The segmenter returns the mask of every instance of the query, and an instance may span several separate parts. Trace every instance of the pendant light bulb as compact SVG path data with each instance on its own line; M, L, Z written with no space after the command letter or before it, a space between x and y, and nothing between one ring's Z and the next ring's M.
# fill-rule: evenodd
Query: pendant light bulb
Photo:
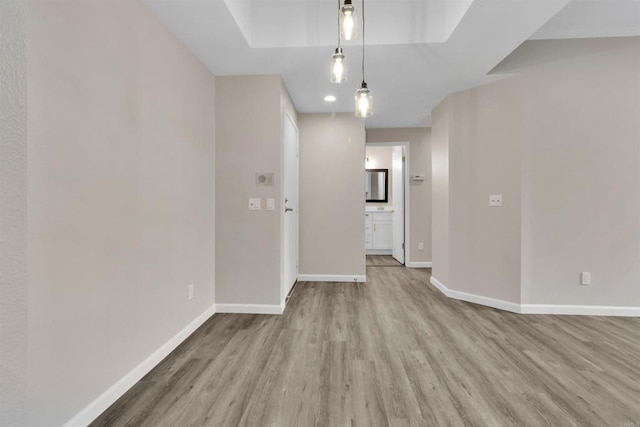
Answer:
M360 88L356 91L355 98L355 113L356 117L364 118L372 116L373 112L373 99L370 91L367 86L367 83L363 81Z
M354 12L354 8L352 4L352 0L345 0L340 15L340 37L345 40L351 40L356 38L357 34L357 25L356 16Z
M346 58L343 53L342 48L338 47L335 52L332 56L331 67L331 75L330 80L334 83L343 83L347 81L347 75Z

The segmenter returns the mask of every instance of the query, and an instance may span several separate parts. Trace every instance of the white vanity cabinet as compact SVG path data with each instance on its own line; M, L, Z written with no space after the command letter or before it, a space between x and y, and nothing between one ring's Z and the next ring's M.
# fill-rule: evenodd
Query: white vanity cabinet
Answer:
M392 213L388 211L376 212L367 211L365 214L365 248L367 253L372 254L391 254L393 242L392 228Z

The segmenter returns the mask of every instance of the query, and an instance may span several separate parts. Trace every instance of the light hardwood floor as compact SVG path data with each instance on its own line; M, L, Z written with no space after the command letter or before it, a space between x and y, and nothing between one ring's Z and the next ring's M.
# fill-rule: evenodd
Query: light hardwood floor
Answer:
M366 267L373 266L399 266L397 267L404 266L391 256L387 255L366 255Z
M542 426L599 426L640 427L640 318L628 318L536 315L519 315L449 299L430 286L428 270L391 267L367 267L368 283L298 283L283 316L216 314L195 333L92 424L93 426Z

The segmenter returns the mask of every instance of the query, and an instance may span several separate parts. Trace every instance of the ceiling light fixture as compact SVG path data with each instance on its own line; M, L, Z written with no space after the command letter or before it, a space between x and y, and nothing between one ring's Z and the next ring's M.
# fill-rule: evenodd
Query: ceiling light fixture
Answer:
M355 98L355 113L356 117L365 118L371 116L373 113L373 98L365 80L365 4L364 6L365 0L362 0L362 53L362 80L361 87L356 91Z
M336 101L336 97L332 95L328 95L324 97L324 101L328 102L332 102Z
M340 45L340 18L341 14L340 5L340 0L338 0L338 8L337 12L338 16L337 22L338 28L338 46L335 50L335 52L332 56L331 65L331 74L330 78L331 82L340 84L347 81L347 75L346 58L344 54Z
M343 52L341 47L335 48L335 52L332 56L331 67L331 76L330 78L331 82L340 84L347 81L347 77L346 58Z
M356 38L357 34L357 24L355 12L354 8L352 4L352 0L344 0L344 4L341 10L340 18L341 23L340 28L340 37L345 40L351 40Z

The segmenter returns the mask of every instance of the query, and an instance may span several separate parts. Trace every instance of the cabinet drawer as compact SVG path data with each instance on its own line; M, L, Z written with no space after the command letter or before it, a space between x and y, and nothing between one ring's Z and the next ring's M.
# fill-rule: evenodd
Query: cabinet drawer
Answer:
M374 213L372 219L373 223L390 222L392 222L392 213Z

